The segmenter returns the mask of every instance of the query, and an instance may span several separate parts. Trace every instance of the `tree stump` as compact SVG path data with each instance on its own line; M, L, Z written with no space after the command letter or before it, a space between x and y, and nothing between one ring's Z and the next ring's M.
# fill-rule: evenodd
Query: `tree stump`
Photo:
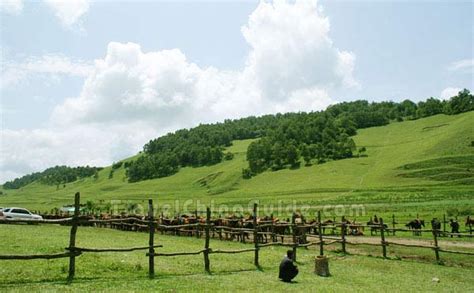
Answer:
M330 277L329 266L328 258L325 256L317 256L315 259L315 274L316 274L323 277Z

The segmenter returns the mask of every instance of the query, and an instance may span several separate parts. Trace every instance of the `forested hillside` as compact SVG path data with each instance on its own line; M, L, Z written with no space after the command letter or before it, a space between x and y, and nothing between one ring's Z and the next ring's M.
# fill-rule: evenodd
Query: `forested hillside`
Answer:
M195 167L216 165L224 160L232 160L235 155L231 152L225 151L235 140L256 139L248 147L246 154L248 166L240 170L243 178L249 178L267 170L280 170L286 168L298 168L303 160L307 166L315 163L319 164L331 160L338 160L360 155L364 156L366 148L362 146L358 149L352 137L357 133L357 129L386 125L393 121L413 120L442 113L450 115L474 110L474 97L466 88L448 101L443 101L433 98L417 103L407 100L399 103L393 102L370 102L363 100L345 102L328 107L325 111L305 113L291 113L248 117L234 120L226 120L222 123L200 125L194 128L180 130L149 141L143 148L143 153L136 158L123 164L128 182L136 182L144 180L165 177L175 174L183 167ZM92 167L76 167L58 166L44 171L27 175L4 184L4 189L16 189L27 185L35 181L52 185L64 184L83 178L95 176L100 168ZM112 178L114 170L122 167L122 161L113 166L109 174Z
M233 140L262 138L249 145L247 152L248 167L242 170L242 178L249 178L268 169L279 170L288 167L299 168L301 156L308 166L315 160L319 163L352 157L357 147L351 137L356 134L357 129L385 125L394 120L417 119L442 113L453 114L474 110L474 98L466 88L448 101L431 98L416 104L408 99L400 103L392 102L369 103L363 100L342 103L331 106L320 112L279 114L245 118L236 120L227 120L223 123L201 125L195 128L180 130L150 141L144 148L144 154L128 166L127 175L130 182L169 176L178 172L180 167L213 165L219 163L224 159L232 159L232 154L224 154L223 149L231 145ZM357 154L364 153L365 148L361 148Z
M44 184L51 185L55 185L64 184L76 181L76 180L93 176L97 176L99 171L104 168L98 167L88 167L90 166L80 167L56 166L55 167L49 168L41 172L37 172L23 176L7 182L2 186L6 189L17 189L23 186L25 186L33 182L37 181Z

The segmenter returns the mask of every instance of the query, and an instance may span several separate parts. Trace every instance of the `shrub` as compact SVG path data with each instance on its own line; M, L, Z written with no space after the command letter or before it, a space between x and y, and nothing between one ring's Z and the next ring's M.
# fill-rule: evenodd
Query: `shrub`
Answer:
M112 165L112 169L118 169L122 166L123 162L116 162L118 163L115 163Z
M248 168L244 168L243 170L242 168L242 175L243 179L250 179L253 175L252 171Z

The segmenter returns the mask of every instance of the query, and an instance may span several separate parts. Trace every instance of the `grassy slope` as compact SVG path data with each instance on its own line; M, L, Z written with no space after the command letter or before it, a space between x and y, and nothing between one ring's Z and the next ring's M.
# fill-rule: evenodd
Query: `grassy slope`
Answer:
M278 281L277 276L278 263L285 251L284 247L262 248L260 259L263 270L258 272L253 265L253 253L248 253L233 255L211 255L211 265L212 275L206 275L204 272L202 255L166 258L160 257L155 261L157 278L149 281L147 275L148 260L144 252L88 254L78 257L76 261L76 278L72 285L66 285L68 259L53 260L3 261L0 267L0 292L73 291L141 292L145 291L174 292L227 292L231 291L256 292L357 292L467 292L474 292L473 263L464 257L465 266L442 266L434 264L432 251L427 251L429 260L425 262L390 259L385 260L375 257L349 255L345 256L329 252L331 277L327 278L318 277L313 274L314 264L313 260L318 251L316 248L298 250L298 263L300 274L296 279L297 283L287 284ZM68 242L69 228L58 226L2 225L0 232L1 245L0 254L56 253L63 251ZM80 227L77 236L77 245L83 247L126 247L146 245L149 237L146 233L123 232L106 229ZM203 239L157 235L157 242L164 245L159 251L197 251L203 248ZM211 240L211 247L218 249L240 249L244 245L236 243ZM431 280L435 277L440 279L439 284ZM442 254L443 259L450 258L448 254ZM379 250L373 255L380 255ZM348 247L349 251L356 248Z
M403 165L445 156L474 155L474 147L469 146L474 139L474 111L454 116L438 115L420 120L395 123L386 126L360 130L354 139L359 147L366 146L368 157L342 160L309 167L302 167L298 170L281 170L277 172L266 172L248 180L241 179L241 169L246 166L245 155L246 148L250 141L237 141L228 149L235 154L235 159L214 166L195 168L183 168L178 174L169 177L130 184L126 180L123 167L115 172L113 179L108 179L110 167L101 171L98 181L91 178L69 184L64 188L34 184L15 191L8 190L6 195L0 196L0 206L17 205L33 208L48 209L72 202L72 194L80 190L84 201L91 200L96 202L117 199L141 203L150 196L161 203L171 203L176 199L198 199L203 203L209 203L212 199L216 203L239 204L247 204L250 199L259 199L261 203L276 203L277 199L287 204L297 199L297 204L308 204L314 207L326 204L365 204L368 211L406 213L424 212L428 213L444 211L448 208L462 208L472 203L473 181L468 184L454 184L450 181L434 181L427 178L408 178L397 175L406 171L397 169ZM461 170L468 176L472 176L472 171Z

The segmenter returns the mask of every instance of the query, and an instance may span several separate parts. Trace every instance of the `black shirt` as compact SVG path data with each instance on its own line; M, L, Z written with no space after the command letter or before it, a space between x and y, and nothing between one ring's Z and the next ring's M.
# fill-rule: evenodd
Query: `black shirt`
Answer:
M279 269L279 278L283 280L284 281L290 281L298 274L298 270L296 266L294 265L293 260L287 257L286 257L281 261Z

